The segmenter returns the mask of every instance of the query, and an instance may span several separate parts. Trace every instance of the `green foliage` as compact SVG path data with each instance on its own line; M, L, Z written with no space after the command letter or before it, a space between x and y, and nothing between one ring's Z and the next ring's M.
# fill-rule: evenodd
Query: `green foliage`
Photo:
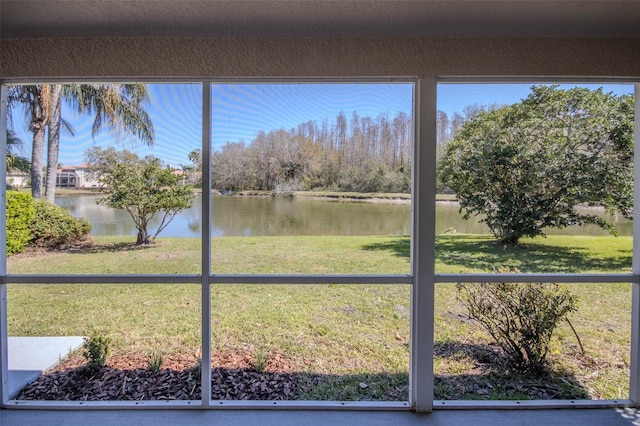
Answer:
M513 367L522 372L539 374L545 371L547 354L551 337L559 322L567 318L568 314L576 310L577 298L564 287L555 283L461 283L457 283L458 297L467 310L469 317L481 324L508 356ZM507 268L498 272L510 272Z
M29 160L25 157L16 154L15 152L17 148L22 147L23 141L18 137L14 131L7 129L6 132L6 145L7 149L6 160L6 167L7 171L14 171L29 172L31 166Z
M195 365L189 369L188 378L189 381L195 384L200 382L201 378L202 370L202 358L198 357Z
M30 194L22 193L15 191L6 191L7 198L6 213L6 227L7 231L6 240L6 249L7 255L9 255L23 251L28 244L31 238L31 233L30 226L35 216L35 209L33 200Z
M152 351L149 357L149 368L152 372L156 373L159 372L164 361L164 357L163 356L162 351L156 349Z
M576 205L602 206L610 212L618 211L626 217L632 216L633 192L633 98L627 95L617 97L599 90L591 91L584 88L562 90L554 86L533 86L531 94L520 103L481 113L465 123L455 139L447 146L439 167L438 176L441 182L456 193L465 218L475 215L485 215L484 219L494 235L504 245L515 245L522 236L534 237L544 235L544 227L560 228L587 223L595 224L614 233L614 225L592 213L578 212Z
M126 150L116 151L113 147L103 150L98 147L93 147L86 152L86 161L92 168L93 172L98 174L100 182L106 187L107 195L97 200L97 203L110 207L125 210L132 218L138 231L136 244L150 244L161 231L172 221L176 214L192 205L193 194L190 188L180 184L179 179L170 168L166 168L161 160L151 156L140 158L135 154ZM152 219L159 217L159 225L152 235L148 230Z
M254 359L252 364L252 368L257 372L262 374L265 370L268 362L268 354L262 350L258 350L254 355Z
M82 354L87 361L86 369L91 373L93 373L99 370L106 365L106 363L110 354L110 350L111 338L97 332L98 331L93 331L91 336L89 338L85 338L82 348Z
M31 244L40 247L54 247L63 244L68 244L85 239L91 230L91 225L86 219L73 217L63 208L42 200L35 200L35 216L30 226L31 236Z

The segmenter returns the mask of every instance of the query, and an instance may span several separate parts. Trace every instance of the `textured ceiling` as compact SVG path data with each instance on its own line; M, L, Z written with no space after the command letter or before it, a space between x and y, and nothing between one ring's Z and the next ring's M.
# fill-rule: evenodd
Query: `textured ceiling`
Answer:
M614 1L532 1L528 0L470 1L457 0L371 1L278 1L266 0L260 1L118 0L47 0L43 1L21 0L0 0L0 38L64 37L319 37L607 37L640 38L640 0Z

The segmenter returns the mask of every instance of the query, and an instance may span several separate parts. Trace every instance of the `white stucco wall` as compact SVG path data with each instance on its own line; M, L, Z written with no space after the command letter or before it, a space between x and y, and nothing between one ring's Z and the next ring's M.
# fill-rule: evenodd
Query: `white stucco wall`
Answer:
M0 41L0 78L13 79L53 77L57 78L74 77L100 78L111 77L215 77L325 77L412 76L435 77L460 76L513 76L640 77L640 39L498 39L492 38L380 39L245 39L95 38L67 38L62 39L20 39Z

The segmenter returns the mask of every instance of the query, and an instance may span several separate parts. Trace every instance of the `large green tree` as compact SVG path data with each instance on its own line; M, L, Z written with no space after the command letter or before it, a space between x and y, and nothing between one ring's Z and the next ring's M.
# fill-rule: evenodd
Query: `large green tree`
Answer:
M193 194L190 188L180 184L178 176L174 174L172 169L165 167L161 160L152 156L142 158L126 150L118 151L111 147L103 150L99 147L94 147L86 151L85 161L90 165L92 172L96 173L106 192L105 196L97 200L98 203L110 207L125 210L132 218L138 231L137 235L136 244L151 244L159 233L172 221L176 214L192 205ZM153 219L157 219L157 229L150 233L149 228Z
M504 245L516 245L521 237L542 236L546 227L560 228L590 223L615 232L614 225L601 217L577 206L600 206L611 212L617 211L626 217L633 215L633 98L627 95L620 96L584 88L561 89L556 86L533 86L531 94L521 102L479 114L464 124L455 139L448 144L440 163L438 172L441 182L455 192L465 218L480 214L497 239Z

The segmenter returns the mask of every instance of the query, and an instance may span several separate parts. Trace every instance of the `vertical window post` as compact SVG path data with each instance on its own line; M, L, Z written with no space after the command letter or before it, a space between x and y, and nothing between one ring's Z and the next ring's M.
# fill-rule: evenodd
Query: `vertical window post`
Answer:
M631 351L630 364L630 380L629 397L632 402L637 404L640 400L640 219L638 209L640 205L640 84L635 84L634 159L634 205L633 228L633 244L632 267L633 278L632 287Z
M204 82L202 88L202 205L201 250L202 254L201 271L201 325L201 343L202 347L201 354L201 402L204 407L209 407L211 399L211 285L209 281L211 270L211 245L210 234L211 211L210 207L211 201L211 88L210 82Z
M415 87L414 114L415 126L413 196L413 221L412 264L413 281L412 292L410 384L410 402L415 411L431 411L433 406L434 385L433 378L434 320L435 257L435 231L436 133L436 94L437 86L434 78L420 78Z
M6 260L6 250L2 250L0 256L0 405L4 405L9 400L8 389L8 347L7 308ZM7 86L0 84L0 158L5 160L7 148L6 145L7 113L8 109L7 90ZM6 247L6 160L0 164L0 180L2 184L0 191L0 246Z

